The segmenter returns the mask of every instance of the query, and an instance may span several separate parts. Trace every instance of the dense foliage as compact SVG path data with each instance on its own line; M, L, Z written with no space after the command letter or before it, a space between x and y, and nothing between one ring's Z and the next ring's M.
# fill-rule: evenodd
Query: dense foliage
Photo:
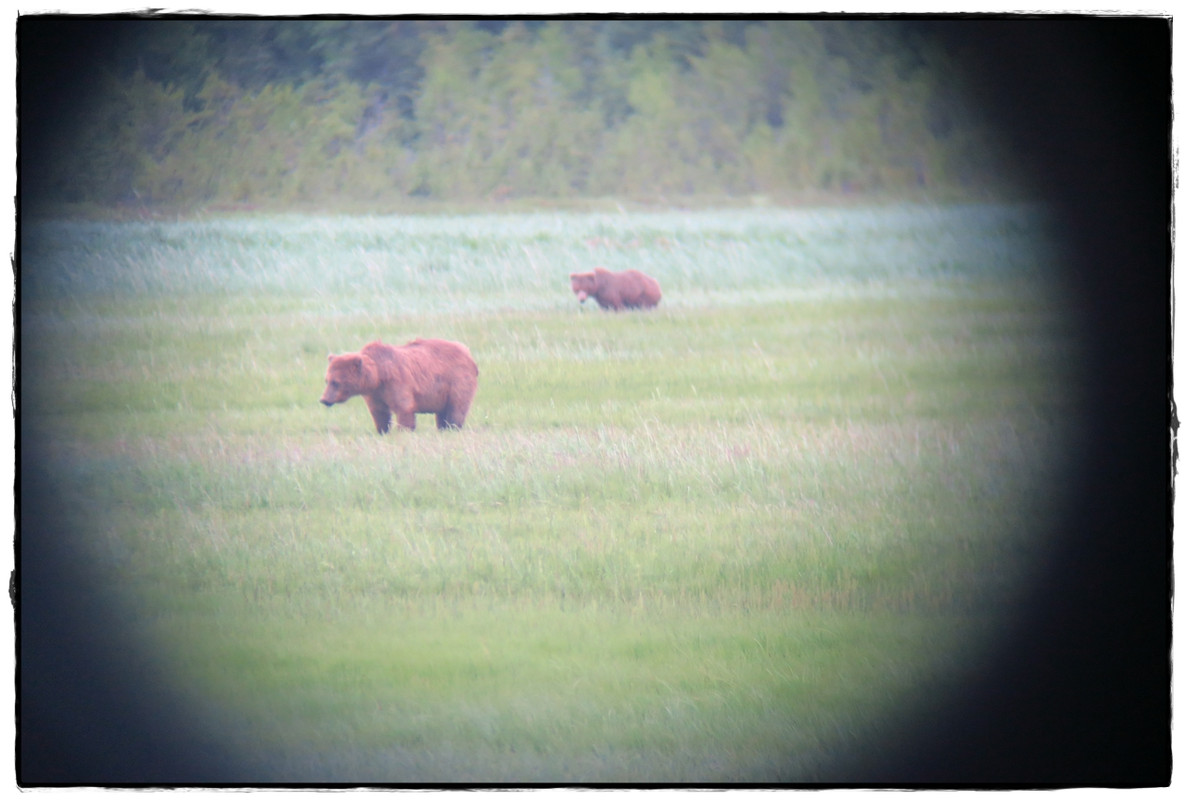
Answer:
M920 189L982 191L1000 175L990 130L960 86L957 55L919 26L885 21L703 20L409 20L233 21L208 19L91 21L67 33L44 21L21 28L20 49L26 65L71 47L72 34L96 42L92 67L62 76L76 102L36 145L54 154L27 176L26 188L55 201L146 204L382 205L407 197L459 200L593 196L637 197Z

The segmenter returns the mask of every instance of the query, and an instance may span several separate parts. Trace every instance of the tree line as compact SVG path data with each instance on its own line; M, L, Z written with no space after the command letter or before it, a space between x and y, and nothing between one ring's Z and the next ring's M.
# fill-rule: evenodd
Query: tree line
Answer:
M80 29L94 44L87 68L60 76L69 84L69 124L40 125L36 152L54 155L39 162L32 190L57 202L183 206L219 203L285 205L379 204L413 196L449 201L592 196L653 197L915 190L983 191L1001 176L993 132L960 85L957 55L920 25L890 21L625 19L597 18L550 20L128 20L87 22ZM70 37L52 25L18 27L18 58L44 59Z

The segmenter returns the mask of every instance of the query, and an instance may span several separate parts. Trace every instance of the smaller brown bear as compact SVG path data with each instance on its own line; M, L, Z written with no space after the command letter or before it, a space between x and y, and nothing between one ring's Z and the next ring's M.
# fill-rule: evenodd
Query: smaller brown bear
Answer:
M616 273L598 266L592 272L570 273L571 288L583 304L588 297L593 297L601 308L617 311L634 308L653 308L658 304L661 298L660 286L655 279L634 269Z
M325 390L320 402L329 407L358 395L363 396L379 433L384 434L390 430L393 411L400 428L415 430L417 413L435 413L438 429L462 428L477 388L478 369L467 347L459 343L434 339L416 339L403 346L388 345L377 340L364 346L360 352L329 356Z

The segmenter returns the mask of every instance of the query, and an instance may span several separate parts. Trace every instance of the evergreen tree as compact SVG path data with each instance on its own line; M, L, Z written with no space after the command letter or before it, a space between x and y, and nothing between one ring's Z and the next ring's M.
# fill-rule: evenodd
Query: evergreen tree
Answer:
M595 19L591 20L364 21L358 20L139 20L21 26L20 53L36 52L52 77L70 87L68 107L25 105L22 152L37 165L38 189L59 201L142 204L387 202L407 195L464 200L510 197L563 197L577 194L642 196L975 187L1001 171L991 129L960 91L954 57L927 37L926 28L883 21L728 21ZM52 50L69 47L96 32L103 34L86 45L93 67L82 75L53 71Z

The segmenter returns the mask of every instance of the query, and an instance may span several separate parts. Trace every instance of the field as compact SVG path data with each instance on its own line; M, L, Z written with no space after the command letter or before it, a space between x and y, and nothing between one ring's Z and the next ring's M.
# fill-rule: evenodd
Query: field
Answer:
M1041 558L1077 401L1066 389L1076 376L1075 338L1053 281L1058 257L1036 206L915 207L380 217L264 216L133 222L26 221L21 238L21 425L45 434L44 465L60 483L79 558L112 589L109 597L193 703L193 724L217 726L267 778L301 782L760 782L832 779L900 734L912 711L954 692L984 661ZM327 354L419 336L452 338L468 344L481 368L478 394L464 430L440 432L424 416L416 432L377 436L361 399L328 410L318 405ZM657 311L616 315L577 305L566 276L598 264L653 273L666 293Z

